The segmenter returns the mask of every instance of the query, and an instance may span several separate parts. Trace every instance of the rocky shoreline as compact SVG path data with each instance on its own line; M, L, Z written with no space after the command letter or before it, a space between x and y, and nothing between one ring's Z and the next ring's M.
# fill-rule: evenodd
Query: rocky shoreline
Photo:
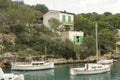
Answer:
M56 59L52 60L52 59L49 61L53 61L55 65L68 64L83 63L86 63L95 62L95 59L94 61L90 61L80 60L64 60L66 59L62 60L60 59ZM7 63L0 63L0 67L10 67L12 65L8 64L10 65L4 65ZM15 64L30 64L30 62L15 62Z
M69 64L80 63L85 63L96 62L96 56L91 56L83 60L78 59L78 60L69 59L67 60L63 58L55 59L49 59L46 61L51 61L55 63L55 65L65 64ZM98 58L100 59L119 59L120 58L120 54L107 54L101 57ZM10 67L10 63L1 62L0 65L0 67ZM27 64L31 62L29 62L15 62L18 64Z

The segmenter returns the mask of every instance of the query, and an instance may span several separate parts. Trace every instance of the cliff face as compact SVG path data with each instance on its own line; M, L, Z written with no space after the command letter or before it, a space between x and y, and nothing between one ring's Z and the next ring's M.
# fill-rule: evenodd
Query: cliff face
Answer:
M4 34L0 33L0 53L1 51L4 47L3 44L4 40L8 41L9 42L14 42L16 37L15 35L11 33L7 34Z
M4 39L8 41L14 41L15 39L15 35L13 33L5 34L0 33L0 40L2 43Z

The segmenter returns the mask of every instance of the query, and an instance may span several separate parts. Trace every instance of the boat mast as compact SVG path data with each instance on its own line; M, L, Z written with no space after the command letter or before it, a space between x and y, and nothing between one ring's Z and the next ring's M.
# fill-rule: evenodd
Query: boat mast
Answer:
M45 45L45 50L44 61L46 61L47 53L47 47Z
M96 62L98 62L98 31L97 26L98 26L96 22L95 26L96 34Z

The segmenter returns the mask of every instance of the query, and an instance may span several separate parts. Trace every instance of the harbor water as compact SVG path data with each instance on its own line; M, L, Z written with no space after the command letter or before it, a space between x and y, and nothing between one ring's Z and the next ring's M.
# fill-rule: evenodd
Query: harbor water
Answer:
M71 76L69 73L69 71L71 67L75 67L84 66L84 65L83 63L79 64L71 64L59 65L55 65L55 69L46 70L32 71L13 71L11 72L17 73L21 73L25 75L25 80L120 80L120 61L119 59L116 63L115 61L111 68L111 72L104 73L100 74L92 75L77 75ZM5 72L10 72L10 69L6 68L8 69L4 69Z

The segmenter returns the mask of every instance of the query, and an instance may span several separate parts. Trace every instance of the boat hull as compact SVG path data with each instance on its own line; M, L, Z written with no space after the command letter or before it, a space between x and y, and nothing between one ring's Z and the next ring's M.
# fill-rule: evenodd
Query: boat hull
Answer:
M28 71L33 70L38 70L49 69L53 69L54 67L54 63L50 62L52 63L45 63L41 65L16 65L12 66L11 70L30 70Z
M1 68L0 69L0 80L24 80L24 75L23 74L19 74L7 73L7 74L3 72Z
M84 74L98 74L108 72L110 71L110 68L103 69L97 70L83 70L79 68L72 68L70 69L70 73L71 75Z

